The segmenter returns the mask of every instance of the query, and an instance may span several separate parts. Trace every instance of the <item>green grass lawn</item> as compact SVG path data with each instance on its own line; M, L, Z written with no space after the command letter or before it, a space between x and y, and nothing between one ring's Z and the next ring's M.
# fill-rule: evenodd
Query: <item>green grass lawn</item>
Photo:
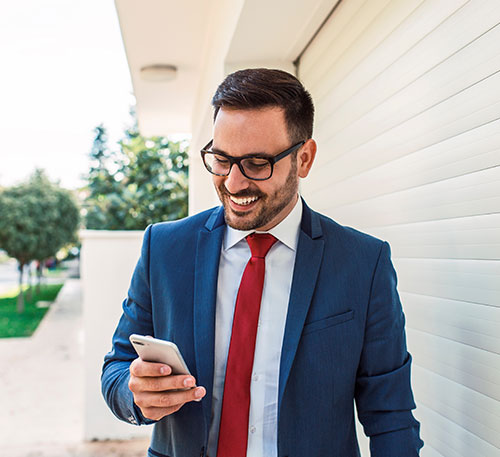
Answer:
M27 337L32 335L49 308L38 308L35 304L39 301L54 301L63 285L62 284L41 285L40 293L36 293L36 285L33 289L32 300L28 300L24 291L25 303L25 311L21 314L16 312L17 295L11 293L0 297L0 338L17 337Z

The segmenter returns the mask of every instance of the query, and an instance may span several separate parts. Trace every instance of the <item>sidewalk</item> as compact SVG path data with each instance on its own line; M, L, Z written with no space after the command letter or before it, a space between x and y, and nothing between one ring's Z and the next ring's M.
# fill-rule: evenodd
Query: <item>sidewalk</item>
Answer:
M146 440L87 443L82 442L83 430L83 395L84 390L83 345L83 336L80 281L76 279L67 279L57 299L33 336L29 338L0 339L0 403L2 412L0 416L0 457L132 457L145 456L148 445Z

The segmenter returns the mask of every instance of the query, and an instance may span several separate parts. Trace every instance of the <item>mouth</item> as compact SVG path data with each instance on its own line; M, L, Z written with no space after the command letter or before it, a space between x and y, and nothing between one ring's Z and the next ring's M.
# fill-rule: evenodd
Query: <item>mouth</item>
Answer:
M245 197L238 197L232 196L230 195L229 197L232 202L240 206L247 206L258 200L259 196Z
M260 199L260 196L255 195L253 196L246 196L238 197L233 195L227 194L228 199L231 210L237 214L243 215L243 213L246 213L252 210L257 203Z

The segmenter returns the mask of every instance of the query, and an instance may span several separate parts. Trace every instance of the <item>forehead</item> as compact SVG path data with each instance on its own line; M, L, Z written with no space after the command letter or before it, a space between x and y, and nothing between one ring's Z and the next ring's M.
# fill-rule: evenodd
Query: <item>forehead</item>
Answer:
M214 123L214 147L225 150L230 147L232 149L241 147L245 144L252 148L258 147L257 151L285 147L289 144L284 113L282 108L274 107L244 110L223 107L219 111Z

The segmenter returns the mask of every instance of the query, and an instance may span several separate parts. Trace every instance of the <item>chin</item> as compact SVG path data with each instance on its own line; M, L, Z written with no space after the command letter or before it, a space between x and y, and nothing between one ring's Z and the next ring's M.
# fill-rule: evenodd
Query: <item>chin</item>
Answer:
M257 221L251 215L237 214L230 210L229 211L225 210L225 219L227 224L234 229L239 230L253 230L258 228L257 225L259 221Z
M230 217L226 217L226 221L227 225L234 229L243 231L246 230L252 230L256 228L253 223L252 221L245 221L238 218Z

